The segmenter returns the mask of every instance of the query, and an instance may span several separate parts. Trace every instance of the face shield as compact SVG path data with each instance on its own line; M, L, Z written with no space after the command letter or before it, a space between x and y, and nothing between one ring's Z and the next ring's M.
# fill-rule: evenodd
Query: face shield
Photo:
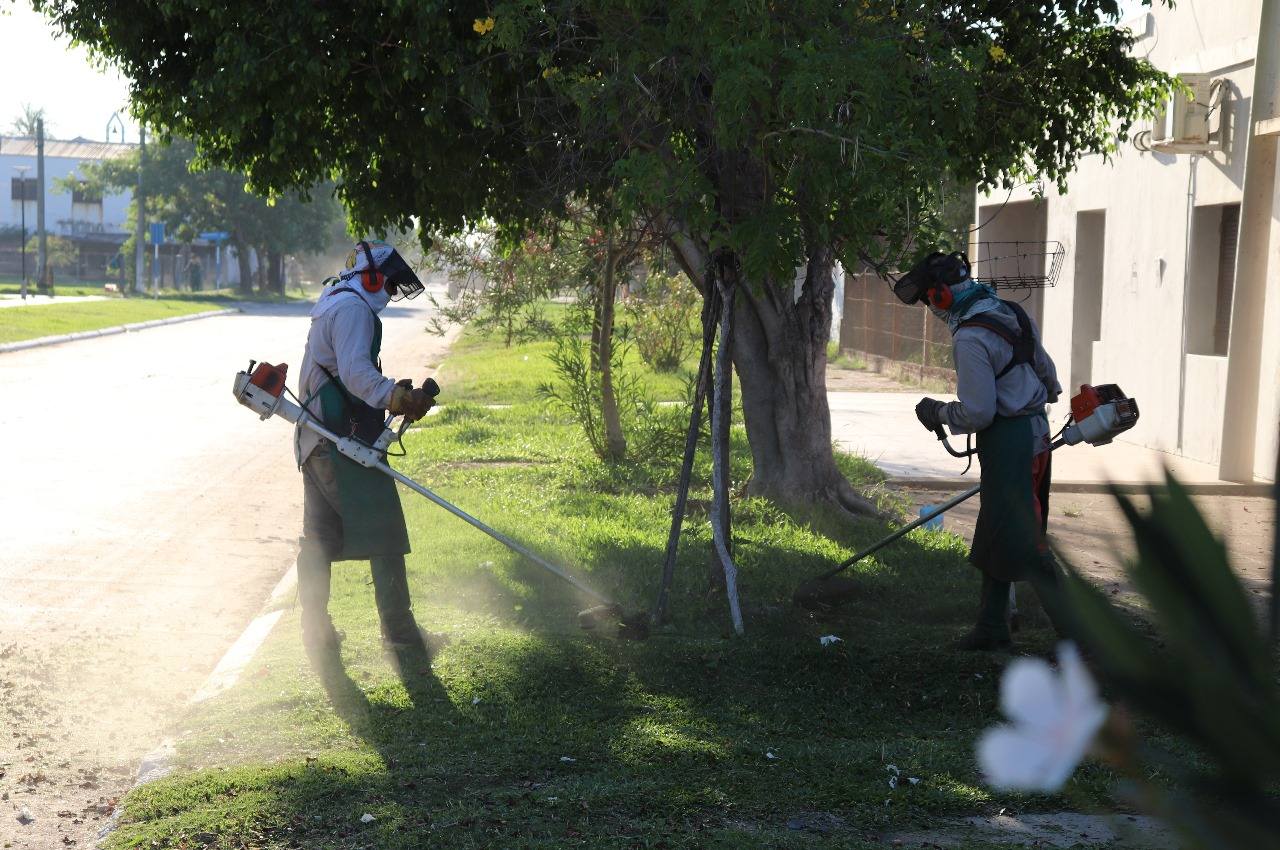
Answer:
M957 285L967 279L970 274L970 264L966 255L961 252L955 252L950 255L935 251L920 261L905 275L896 282L893 288L894 293L903 303L911 305L927 299L930 291Z
M423 292L425 288L410 266L405 261L398 252L393 250L389 256L378 265L378 271L385 277L387 291L392 301L398 301L404 299L413 299Z

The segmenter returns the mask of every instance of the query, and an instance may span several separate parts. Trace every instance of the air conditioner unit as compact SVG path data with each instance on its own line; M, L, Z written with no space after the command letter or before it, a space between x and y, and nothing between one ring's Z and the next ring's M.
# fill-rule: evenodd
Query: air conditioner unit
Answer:
M1170 153L1198 153L1221 149L1219 141L1211 138L1210 120L1213 109L1214 84L1211 75L1199 73L1178 74L1180 82L1192 92L1190 99L1182 90L1172 93L1163 106L1154 116L1152 129L1147 144L1152 150Z

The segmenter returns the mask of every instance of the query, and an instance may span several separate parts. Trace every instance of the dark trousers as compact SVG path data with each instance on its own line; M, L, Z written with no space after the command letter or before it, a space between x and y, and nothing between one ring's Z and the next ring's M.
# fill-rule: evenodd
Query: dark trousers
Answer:
M343 550L343 521L339 510L338 489L332 458L325 448L313 452L303 465L304 489L303 533L297 562L298 592L303 611L304 626L309 620L327 620L333 559ZM376 602L384 637L393 637L415 627L407 583L404 555L372 556L370 563Z
M1058 569L1056 561L1048 546L1046 538L1048 514L1048 480L1051 468L1051 453L1043 452L1034 457L1032 464L1032 483L1037 535L1036 556L1025 576L1036 589L1046 613L1057 629L1063 621L1057 610L1058 601L1057 586ZM984 636L1000 639L1009 639L1009 605L1012 582L999 580L983 574L977 631Z

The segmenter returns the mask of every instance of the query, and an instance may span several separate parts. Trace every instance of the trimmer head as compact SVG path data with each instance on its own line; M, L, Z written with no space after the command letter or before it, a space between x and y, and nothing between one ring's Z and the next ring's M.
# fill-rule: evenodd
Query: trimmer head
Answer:
M621 639L632 640L644 640L648 638L650 630L649 617L644 611L627 616L623 611L621 606L615 603L597 605L579 612L577 616L580 628L591 632L603 626L614 625L616 629L616 636Z
M808 580L801 584L793 594L793 603L799 607L809 610L822 610L838 607L851 600L858 593L858 584L851 579L840 576Z

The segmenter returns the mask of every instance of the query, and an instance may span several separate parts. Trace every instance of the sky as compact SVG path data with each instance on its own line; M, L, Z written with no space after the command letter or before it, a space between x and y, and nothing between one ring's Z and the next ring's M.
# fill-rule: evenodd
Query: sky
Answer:
M90 62L87 51L81 47L73 48L65 37L55 37L55 29L29 7L26 0L0 0L0 134L11 133L11 125L25 104L44 108L49 135L58 138L84 137L95 140L105 140L106 126L113 112L119 110L126 126L126 142L137 142L137 128L125 111L128 101L128 82L118 73L101 71Z
M137 142L137 129L127 114L128 82L115 71L102 71L91 63L84 47L71 47L67 39L55 35L55 30L23 0L0 0L0 133L9 132L11 123L20 114L24 104L46 109L46 123L51 136L59 138L83 137L105 141L106 125L114 111L119 110L126 126L126 141ZM1122 19L1126 19L1141 10L1141 0L1121 0Z

